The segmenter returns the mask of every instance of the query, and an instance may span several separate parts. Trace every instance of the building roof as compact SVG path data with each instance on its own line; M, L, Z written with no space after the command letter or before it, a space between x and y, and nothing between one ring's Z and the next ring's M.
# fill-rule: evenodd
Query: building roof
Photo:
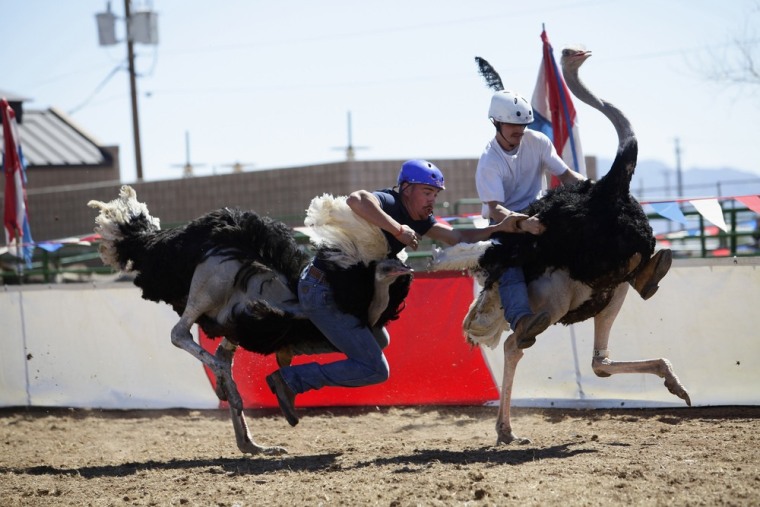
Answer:
M19 135L25 159L28 167L35 166L68 166L91 165L106 165L111 163L110 154L101 148L101 144L81 129L63 112L53 107L46 110L32 110L24 109L22 122L19 126ZM4 143L1 128L0 131L0 151L4 151Z
M10 102L22 102L31 100L30 98L19 95L14 92L9 91L0 89L0 97L3 97Z

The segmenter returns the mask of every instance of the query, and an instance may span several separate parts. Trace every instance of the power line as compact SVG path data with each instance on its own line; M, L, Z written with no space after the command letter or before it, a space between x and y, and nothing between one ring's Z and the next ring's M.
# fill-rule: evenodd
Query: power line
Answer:
M71 115L83 108L91 101L117 72L124 69L124 61L123 61L108 73L108 74L94 90L84 101L77 106L68 111L68 114Z

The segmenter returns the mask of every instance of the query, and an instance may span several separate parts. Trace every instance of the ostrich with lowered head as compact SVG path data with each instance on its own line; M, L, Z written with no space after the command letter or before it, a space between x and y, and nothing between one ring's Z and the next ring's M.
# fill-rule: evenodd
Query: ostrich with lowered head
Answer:
M635 361L615 361L610 358L608 344L612 325L623 304L630 283L647 300L658 288L657 283L671 266L671 252L666 250L653 255L655 242L646 214L630 193L630 183L637 159L637 142L631 123L615 106L593 95L578 77L578 69L591 53L576 49L565 49L562 56L562 68L569 88L579 99L599 110L611 121L618 135L618 151L609 172L598 181L586 181L553 189L522 212L529 216L537 215L547 229L540 235L498 233L491 241L473 245L457 245L439 252L433 262L433 269L472 269L482 281L484 288L472 304L462 326L470 342L495 347L508 324L503 318L496 282L507 266L522 266L525 272L531 307L534 313L547 312L552 323L570 324L594 318L594 347L591 367L599 378L621 373L648 373L664 378L667 389L690 405L689 395L674 372L670 362L663 358ZM530 442L513 434L510 417L511 397L516 367L524 353L513 332L504 343L505 358L499 412L496 425L497 443ZM482 73L493 86L502 86L497 73L485 60L477 59Z
M243 412L243 403L232 375L232 361L237 347L261 354L275 354L279 365L288 365L294 355L331 352L336 350L300 309L296 289L299 275L310 259L310 255L298 247L292 230L282 223L249 211L225 208L213 211L180 227L162 230L158 219L151 216L146 205L137 201L135 192L130 186L123 186L117 199L110 202L90 201L89 206L100 210L95 229L101 236L100 255L104 263L120 270L137 273L133 283L141 288L143 299L170 304L181 317L171 331L172 344L188 352L210 369L216 377L215 392L221 400L228 401L238 448L245 453L281 454L284 448L260 446L251 438ZM397 259L386 259L387 245L380 230L354 215L343 198L324 195L313 200L306 214L317 238L317 253L324 261L326 279L335 289L336 305L376 330L375 335L381 347L388 344L382 326L397 317L400 306L408 292L411 280L410 269ZM193 340L191 329L196 322L210 337L223 337L215 353L209 353Z

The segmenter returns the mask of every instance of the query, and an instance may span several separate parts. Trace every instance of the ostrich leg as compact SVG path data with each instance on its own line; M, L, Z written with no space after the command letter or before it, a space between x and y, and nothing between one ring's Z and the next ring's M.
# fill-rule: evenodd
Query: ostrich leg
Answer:
M287 450L282 447L266 447L256 444L251 437L243 411L235 408L230 405L229 408L238 447L242 452L252 454L264 454L275 455L286 454ZM231 372L235 352L238 346L224 338L223 338L215 353L215 357L227 364ZM220 400L226 401L226 387L223 385L224 379L217 377L215 391Z
M231 371L233 359L238 346L223 337L215 353L215 357L220 361ZM217 376L215 379L215 385L214 389L216 394L220 401L227 401L227 390L224 384L224 378Z
M522 349L517 348L515 333L513 332L507 339L504 344L504 367L499 407L499 411L496 424L497 440L496 445L502 444L508 444L514 442L521 444L527 444L531 442L529 439L517 437L512 431L510 416L510 409L514 377L517 365L524 354Z
M665 379L664 385L671 393L685 401L691 407L690 396L676 375L669 360L663 358L629 361L614 361L609 358L608 346L611 328L614 320L617 315L624 300L629 284L625 282L617 288L610 305L597 315L594 319L594 353L592 361L592 368L595 374L600 377L607 377L615 374L626 373L636 373L653 374Z
M243 402L232 376L232 358L235 352L227 345L218 349L216 355L212 355L194 341L190 329L201 315L211 312L219 312L218 301L227 301L228 288L232 286L237 267L233 262L222 263L210 260L198 266L194 273L185 310L170 334L173 345L187 351L210 369L217 379L217 396L221 399L228 399L237 446L241 452L252 454L281 454L287 451L280 447L266 447L256 444L250 436L243 412Z

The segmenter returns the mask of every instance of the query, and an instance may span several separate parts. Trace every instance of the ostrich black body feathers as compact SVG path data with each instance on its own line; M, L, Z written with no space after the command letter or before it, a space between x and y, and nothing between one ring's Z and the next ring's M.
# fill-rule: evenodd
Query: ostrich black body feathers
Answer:
M646 259L654 252L655 242L649 222L641 206L629 192L630 181L636 161L637 153L636 138L627 139L618 153L609 172L597 182L586 181L553 189L521 212L531 216L536 214L547 229L540 235L498 233L494 236L497 241L487 249L479 260L479 266L488 272L487 288L496 282L507 267L522 266L528 283L536 279L548 270L566 269L571 278L589 285L595 291L591 300L560 321L568 323L581 321L594 315L607 304L615 287L629 278L629 259L638 252Z
M128 222L118 224L123 237L114 243L122 268L129 266L138 273L134 282L142 291L143 299L170 304L180 316L184 311L194 271L198 265L211 256L240 263L232 290L245 291L251 277L260 273L274 271L284 276L295 301L299 276L312 257L296 243L292 230L282 223L251 211L223 208L211 212L183 226L161 231L144 215L131 216ZM207 335L214 337L224 336L247 350L267 355L285 347L304 353L316 353L336 350L308 319L300 318L269 303L263 297L235 306L230 321L220 322L203 315L197 322ZM373 296L375 264L358 264L344 270L329 264L325 272L327 281L334 290L338 307L343 311L356 316L363 324L367 324L367 310ZM389 304L377 324L381 326L397 318L411 283L411 276L401 276L391 284Z

